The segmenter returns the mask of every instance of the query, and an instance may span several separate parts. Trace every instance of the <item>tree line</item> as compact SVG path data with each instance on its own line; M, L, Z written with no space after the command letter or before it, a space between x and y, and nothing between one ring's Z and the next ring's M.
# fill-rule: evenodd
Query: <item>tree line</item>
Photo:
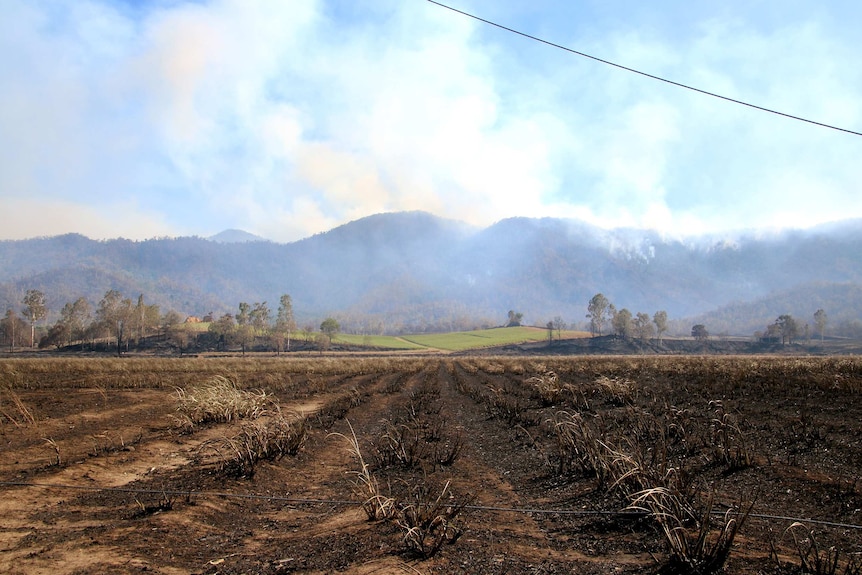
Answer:
M593 336L603 336L605 324L609 325L612 334L628 339L635 338L646 340L656 336L661 345L664 332L668 332L668 316L666 311L660 309L651 317L646 313L640 312L633 314L627 308L617 309L602 293L598 293L589 300L586 317L589 321L590 329ZM755 332L756 341L779 342L783 345L791 344L800 339L810 340L812 334L810 324L801 325L791 314L782 314L762 332ZM815 333L823 340L828 320L826 312L819 308L813 315ZM705 341L711 336L705 324L694 324L691 329L691 337L699 341ZM548 322L549 331L554 328L556 322Z
M94 309L86 298L81 297L64 305L55 324L40 329L39 348L72 346L75 342L82 346L109 339L113 341L118 356L129 347L155 335L161 336L182 352L202 338L200 330L190 329L186 322L207 322L206 341L217 350L239 348L243 354L253 345L280 352L291 350L291 342L301 335L304 344L312 343L318 348L329 347L342 327L336 319L328 317L319 325L319 332L311 323L299 328L295 319L292 300L289 294L281 295L277 309L273 311L266 302L239 302L237 314L226 313L217 319L210 314L201 319L184 318L173 310L162 314L158 305L146 303L142 293L135 302L112 289L107 291ZM588 302L586 316L592 336L600 336L609 333L622 338L648 340L656 337L660 345L669 328L667 311L660 310L651 315L643 312L633 313L626 308L619 309L601 293L597 293ZM12 352L15 347L36 347L37 324L48 315L45 293L31 288L21 301L20 315L11 306L0 321L0 345L7 345ZM791 344L802 338L809 340L813 334L810 324L802 324L790 314L782 314L764 330L755 333L755 340ZM824 309L818 309L813 316L814 333L823 340L828 318ZM556 333L558 340L567 326L558 315L546 324L550 343ZM691 327L691 337L703 341L711 336L705 325L697 324ZM505 326L521 325L523 314L510 309Z
M635 338L646 340L656 336L661 344L664 335L668 330L668 316L666 311L662 310L656 311L652 316L643 312L638 312L634 314L626 308L618 309L602 293L598 293L589 300L586 317L589 321L591 335L601 337L604 333L604 328L607 323L613 334L624 338Z
M210 314L200 319L192 317L185 318L173 310L162 313L158 305L146 303L142 293L134 302L115 289L108 290L95 308L83 296L65 304L59 313L60 317L53 325L40 327L41 337L37 338L37 326L48 314L45 293L31 288L21 302L20 313L10 306L0 322L0 345L6 345L11 352L17 347L61 348L75 345L95 347L96 342L110 341L118 355L149 338L160 337L179 349L181 353L202 335L201 330L195 330L191 324L205 322L209 325L204 333L218 351L238 346L243 353L255 343L262 343L278 353L291 350L291 341L298 334L304 337L305 344L313 339L316 346L328 346L341 327L334 318L326 318L321 324L319 334L311 324L299 329L295 320L292 299L289 294L281 295L277 309L273 312L266 302L239 302L237 314L228 313L216 318Z
M291 350L291 342L296 340L297 336L302 336L305 344L313 343L318 350L328 349L333 339L341 330L340 322L329 316L321 322L318 333L311 323L299 328L294 316L292 297L288 294L284 294L280 298L275 318L266 301L253 303L239 302L237 314L226 313L217 319L212 318L206 331L214 340L216 349L225 350L231 347L239 346L243 356L248 349L256 344L263 345L266 349L275 350L277 354ZM186 341L177 342L181 350ZM190 336L190 332L184 331L185 336Z
M800 339L809 340L812 336L810 324L806 323L801 326L799 321L789 314L782 314L772 323L768 325L764 331L755 332L755 339L767 342L776 342L780 341L781 345L791 344ZM826 313L823 309L818 309L813 315L815 334L819 335L821 342L823 341L826 327L828 323L828 317Z
M60 311L60 316L56 323L43 329L41 337L36 341L37 323L45 318L48 314L45 294L39 290L29 289L23 299L20 317L13 307L8 308L0 324L0 333L4 342L12 351L16 345L42 348L70 346L75 343L92 342L107 338L116 338L118 350L122 349L122 345L132 340L138 341L144 338L166 330L182 322L183 318L176 312L170 311L162 315L158 305L146 305L142 293L135 304L116 290L108 290L95 309L86 298L80 297L74 301L66 303ZM30 335L25 339L24 334Z

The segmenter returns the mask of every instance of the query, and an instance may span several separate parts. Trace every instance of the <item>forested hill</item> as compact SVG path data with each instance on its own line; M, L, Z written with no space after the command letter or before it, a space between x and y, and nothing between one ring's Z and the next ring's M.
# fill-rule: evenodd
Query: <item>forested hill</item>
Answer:
M589 297L602 291L617 308L650 313L664 308L672 319L722 312L722 331L748 334L751 326L772 322L777 308L807 320L816 309L825 308L834 322L857 319L862 277L862 223L855 221L804 231L726 239L669 240L651 231L627 230L605 231L570 220L512 218L481 230L417 211L371 216L297 242L280 244L264 241L231 242L192 237L170 239L94 241L77 234L0 243L0 306L18 308L27 288L44 291L53 312L83 294L95 304L108 289L117 289L132 299L143 293L148 303L194 315L234 312L239 301L276 303L281 294L291 294L298 317L313 320L329 314L339 315L347 325L371 325L393 331L429 326L462 327L480 318L502 323L511 308L523 313L526 322L542 325L556 315L571 323L583 321ZM233 233L232 237L254 240L252 236Z

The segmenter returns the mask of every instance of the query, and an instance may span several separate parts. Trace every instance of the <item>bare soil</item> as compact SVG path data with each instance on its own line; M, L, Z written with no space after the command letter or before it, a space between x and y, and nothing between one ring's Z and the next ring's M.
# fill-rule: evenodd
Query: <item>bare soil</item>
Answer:
M608 447L666 475L681 474L691 503L702 506L712 496L716 512L754 504L734 542L724 568L727 573L802 573L799 548L811 550L812 535L821 555L831 548L839 554L839 571L862 554L862 514L862 360L856 358L708 357L477 357L420 357L394 363L386 359L337 359L338 366L321 361L261 358L253 371L232 366L232 359L196 359L166 369L167 360L115 360L97 376L71 377L67 362L47 365L39 359L0 362L0 508L0 573L217 573L484 574L631 573L686 572L669 562L669 549L657 517L626 511L632 500L618 484L563 453L553 423L578 416ZM299 453L259 463L245 476L230 475L201 447L238 433L245 421L200 425L187 433L177 425L177 388L209 379L215 373L235 378L245 388L271 392L283 412L306 417L308 435ZM439 512L451 530L437 551L431 529L424 551L410 542L403 509L436 502L442 494ZM353 433L381 492L403 515L370 520L363 507L358 459L347 443ZM561 393L542 396L535 385L552 373L563 387ZM716 513L710 541L725 519ZM399 432L401 451L387 447Z

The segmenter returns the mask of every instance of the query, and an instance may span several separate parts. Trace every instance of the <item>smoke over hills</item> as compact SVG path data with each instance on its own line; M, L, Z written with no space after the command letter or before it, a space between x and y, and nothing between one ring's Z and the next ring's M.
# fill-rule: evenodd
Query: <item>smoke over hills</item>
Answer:
M108 289L118 289L132 299L142 292L149 302L190 315L234 312L239 301L266 301L274 306L281 294L290 293L300 320L315 321L326 315L338 315L348 329L393 331L471 327L485 322L502 323L511 308L521 312L527 322L541 325L558 315L571 324L583 321L588 298L601 291L619 308L651 313L664 308L672 319L701 317L713 324L713 332L748 334L774 320L778 313L791 313L808 322L815 309L824 308L833 322L857 320L862 309L862 226L857 220L808 230L727 238L669 239L651 231L626 229L606 231L573 220L512 218L481 229L419 211L370 216L294 243L279 244L233 232L223 237L94 241L75 234L46 238L0 242L0 305L17 309L26 289L42 289L53 312L83 294L95 304Z

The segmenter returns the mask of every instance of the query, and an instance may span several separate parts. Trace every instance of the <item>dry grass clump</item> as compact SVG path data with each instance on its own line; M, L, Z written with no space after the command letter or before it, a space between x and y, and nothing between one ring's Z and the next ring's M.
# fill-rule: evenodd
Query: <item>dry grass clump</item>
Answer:
M496 361L489 360L477 359L476 364L477 368L489 374L496 375L501 375L505 373L506 369L502 364Z
M275 461L286 455L296 455L307 437L306 418L295 413L287 417L279 410L275 416L245 423L237 436L214 439L202 444L198 453L204 459L215 457L220 472L233 477L252 477L259 461Z
M235 419L244 418L254 419L271 412L276 405L272 396L263 391L248 391L240 389L234 380L217 374L206 383L176 390L178 404L177 411L181 414L177 417L180 427L190 429L199 424L229 422Z
M36 421L35 417L17 393L12 389L11 385L4 385L0 390L0 414L6 420L18 427L26 425L35 425Z
M406 469L421 467L425 469L452 465L459 455L463 444L462 432L453 427L446 416L441 413L443 404L440 400L440 387L433 374L427 373L409 393L407 399L398 415L382 420L382 429L373 444L375 460L379 468L399 467Z
M145 503L135 497L136 508L130 515L129 519L140 519L155 514L172 510L174 503L174 499L169 493L163 492L159 498L153 502Z
M825 547L818 542L815 532L803 523L795 522L785 530L784 535L790 534L800 562L799 571L806 574L817 575L862 575L862 556L849 554L846 559L842 559L841 550L833 546ZM779 569L783 568L773 547L773 555Z
M421 485L414 489L411 503L402 506L395 520L395 524L403 531L402 540L407 550L423 558L428 558L437 553L444 543L449 544L456 542L463 532L463 526L456 521L457 517L469 503L469 498L457 502L449 491L450 483L448 480L438 495L426 485Z
M716 573L723 568L739 530L746 520L752 505L727 512L721 521L713 515L713 497L705 499L695 487L692 475L685 470L687 458L675 459L673 448L686 454L694 440L692 436L694 423L686 414L674 408L664 417L657 417L642 409L627 405L605 415L592 417L572 411L560 410L545 422L556 440L560 473L573 470L595 475L598 486L623 497L630 509L644 512L655 521L668 546L668 557L659 572L667 574ZM712 429L713 448L724 454L737 465L750 462L737 424L731 416L722 411L713 413ZM620 382L609 378L610 385Z
M727 465L729 471L750 467L753 462L753 458L746 442L745 437L734 416L726 411L721 401L711 401L710 406L714 408L714 416L711 422L711 440L713 448L714 461Z
M425 483L413 487L408 501L400 504L396 498L382 493L377 479L369 466L364 460L359 443L352 426L348 421L350 436L336 432L330 435L343 439L347 444L347 450L357 461L360 469L349 472L355 477L353 484L353 491L361 500L362 507L369 521L391 521L402 530L402 542L406 550L422 558L428 558L437 553L443 544L452 544L463 534L463 526L455 520L472 500L468 498L457 500L450 491L450 481L446 482L439 494Z
M596 379L596 383L612 405L622 406L625 405L631 405L634 401L636 389L636 383L633 381L624 377L608 377L603 375Z
M428 462L432 469L437 465L445 467L453 464L460 454L463 444L463 436L459 431L449 429L448 421L441 416L435 415L429 418L398 423L384 419L383 428L373 447L376 463L380 468L397 467L407 469L422 467Z
M550 370L545 370L541 373L528 379L527 383L533 387L545 406L550 406L559 402L565 386L555 372Z
M55 458L52 464L56 466L61 466L62 464L61 453L59 444L52 438L43 438L43 440L47 446L51 448L54 452Z
M352 426L348 420L347 424L350 430L350 437L340 433L334 433L330 435L341 438L348 444L348 452L358 461L359 469L351 472L355 477L353 484L355 494L362 499L362 507L370 521L388 519L392 518L396 511L395 502L393 498L382 495L377 479L372 473L362 454L359 443Z
M329 429L338 421L344 418L351 409L360 406L365 396L362 392L354 387L330 400L317 411L316 416L317 425L323 429Z
M386 419L384 423L384 429L375 445L375 449L377 462L381 467L398 466L409 469L421 464L422 460L428 456L431 446L424 438L422 428L417 425L410 425L403 423L395 423Z
M648 512L658 523L668 548L669 556L667 561L659 572L665 574L692 574L705 575L718 572L722 569L729 555L735 537L751 511L753 504L747 505L745 509L727 510L717 529L713 529L713 500L711 496L705 503L699 516L694 514L688 502L673 490L663 487L655 487L636 494L629 508Z
M558 453L558 473L563 473L576 469L584 473L595 475L600 485L604 484L610 473L610 467L606 449L600 440L599 433L595 428L587 423L582 415L562 410L557 412L546 422L552 426L557 441Z

